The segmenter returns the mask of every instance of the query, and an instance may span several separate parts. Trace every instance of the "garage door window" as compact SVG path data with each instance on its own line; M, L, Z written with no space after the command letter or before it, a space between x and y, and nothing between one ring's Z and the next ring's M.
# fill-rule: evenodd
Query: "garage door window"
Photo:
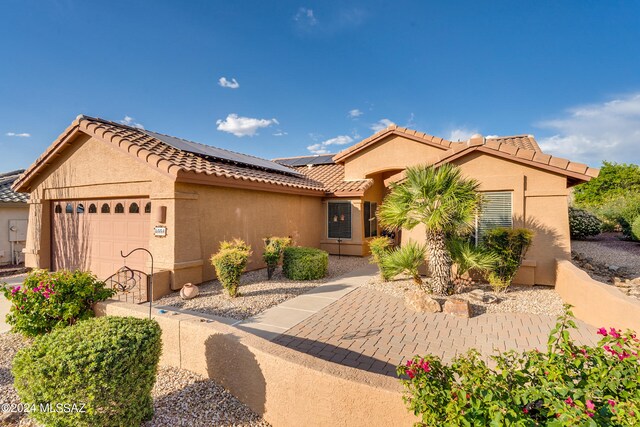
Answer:
M67 203L66 205L65 212L68 214L72 214L73 212L73 205L71 203Z
M76 212L78 214L83 214L84 212L84 205L81 203L77 205Z
M131 203L129 207L129 213L139 213L139 206L138 204L134 202L135 203Z
M151 202L147 202L145 206L144 213L151 213Z
M61 213L62 211L61 205L57 204L54 209L54 212L57 214Z
M108 203L104 203L101 208L101 212L102 214L106 214L110 213L110 207Z
M124 212L124 207L122 203L117 203L114 210L114 213L119 214L123 214Z
M93 214L93 213L97 213L97 209L96 205L92 203L89 207L88 213Z

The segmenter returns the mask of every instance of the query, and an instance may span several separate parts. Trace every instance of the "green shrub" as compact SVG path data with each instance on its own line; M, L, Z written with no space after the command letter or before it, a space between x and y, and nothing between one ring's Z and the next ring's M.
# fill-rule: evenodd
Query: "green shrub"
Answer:
M581 239L592 236L595 236L601 233L602 222L593 214L583 209L569 207L569 222L571 238L576 239Z
M263 259L267 265L267 270L269 281L272 277L282 256L282 254L285 248L291 245L291 238L285 237L270 237L263 239L264 245Z
M482 246L476 246L470 239L462 237L452 237L447 240L447 246L453 262L456 267L453 281L460 282L465 274L474 271L485 274L498 262L498 256Z
M139 426L143 420L149 420L153 414L152 388L154 384L161 350L161 330L156 321L126 317L102 317L81 321L69 328L58 329L35 340L32 346L22 349L16 354L13 364L14 385L22 404L39 408L49 404L58 411L36 410L30 414L36 421L48 426ZM59 405L75 405L76 411L65 411Z
M292 246L285 248L283 255L283 273L288 279L295 280L310 280L321 279L326 275L328 267L328 253L322 250L314 248L300 247Z
M394 277L400 274L406 274L410 275L414 283L421 288L423 288L423 282L420 276L419 271L420 266L424 264L426 255L426 246L420 245L413 241L409 241L401 246L390 251L383 257L381 263L383 272L390 277Z
M638 215L634 221L633 221L631 229L631 235L634 240L639 241L640 241L640 214L639 217Z
M436 356L415 357L396 370L406 391L405 401L411 411L422 420L415 426L539 426L636 426L640 425L640 367L638 356L640 342L630 330L624 333L612 328L608 331L602 328L597 332L604 336L595 347L575 345L570 336L568 328L576 328L569 311L558 320L549 338L547 351L530 350L520 353L512 351L492 356L495 367L489 367L474 349L456 358L447 366Z
M623 233L626 237L631 238L633 237L632 230L632 225L635 220L640 214L640 194L635 195L631 195L624 198L625 202L620 212L618 222L619 223Z
M3 288L4 295L11 303L10 313L6 316L6 320L13 330L27 336L35 336L47 333L55 328L72 325L76 322L93 316L92 305L97 302L107 299L116 293L111 289L105 288L105 284L89 272L76 271L72 272L64 270L52 273L44 270L34 270L26 278L21 286Z
M532 242L533 236L533 231L522 228L516 229L497 227L486 232L483 238L483 245L489 253L494 254L497 258L497 262L495 262L489 271L488 276L489 282L496 292L504 291L509 287L519 268L526 253Z
M246 267L248 260L252 253L250 246L240 239L235 239L232 241L225 241L221 242L219 251L211 257L211 263L215 268L218 279L231 297L235 297L239 295L238 288L241 276Z
M383 268L382 263L383 258L387 255L390 250L392 244L391 240L387 237L375 237L369 241L369 247L371 254L370 263L375 264L378 266L380 272L380 276L383 281L388 281L390 278Z
M575 203L581 206L600 206L617 197L627 195L631 193L640 193L640 166L633 164L618 164L604 161L598 177L594 178L587 182L579 185L574 188L574 197Z

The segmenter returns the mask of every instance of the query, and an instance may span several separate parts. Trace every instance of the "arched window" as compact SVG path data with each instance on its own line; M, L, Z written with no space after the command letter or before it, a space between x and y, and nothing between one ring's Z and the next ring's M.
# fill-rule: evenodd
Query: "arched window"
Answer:
M104 203L101 208L101 213L106 214L110 213L110 207L108 203Z
M151 213L151 202L147 202L144 209L144 213Z
M73 207L72 203L67 203L66 205L65 212L68 214L72 214L73 212Z
M54 210L55 213L57 214L62 212L62 208L60 204L56 204Z
M83 214L84 212L84 205L81 203L77 205L76 212L78 214Z
M97 206L93 203L91 203L89 207L88 213L92 214L93 213L97 213Z
M114 210L114 213L119 214L125 213L124 212L124 207L122 203L117 203Z
M129 213L139 213L139 206L138 204L134 202L129 205Z

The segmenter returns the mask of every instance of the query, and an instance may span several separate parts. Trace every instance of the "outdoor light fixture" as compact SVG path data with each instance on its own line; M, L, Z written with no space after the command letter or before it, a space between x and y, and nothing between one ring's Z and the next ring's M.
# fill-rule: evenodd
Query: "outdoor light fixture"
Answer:
M167 207L165 206L159 206L156 211L155 216L156 214L155 221L156 222L162 224L166 223L166 217Z

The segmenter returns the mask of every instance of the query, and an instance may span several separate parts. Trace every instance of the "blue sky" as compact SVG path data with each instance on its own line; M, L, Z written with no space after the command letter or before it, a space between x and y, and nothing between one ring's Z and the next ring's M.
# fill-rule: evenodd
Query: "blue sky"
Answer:
M466 2L400 1L292 1L140 1L4 0L1 5L0 46L3 58L0 74L0 171L29 166L79 113L142 126L155 131L268 158L340 150L391 122L443 137L463 140L476 131L485 135L534 134L545 151L597 166L603 159L640 164L640 3L611 1Z

